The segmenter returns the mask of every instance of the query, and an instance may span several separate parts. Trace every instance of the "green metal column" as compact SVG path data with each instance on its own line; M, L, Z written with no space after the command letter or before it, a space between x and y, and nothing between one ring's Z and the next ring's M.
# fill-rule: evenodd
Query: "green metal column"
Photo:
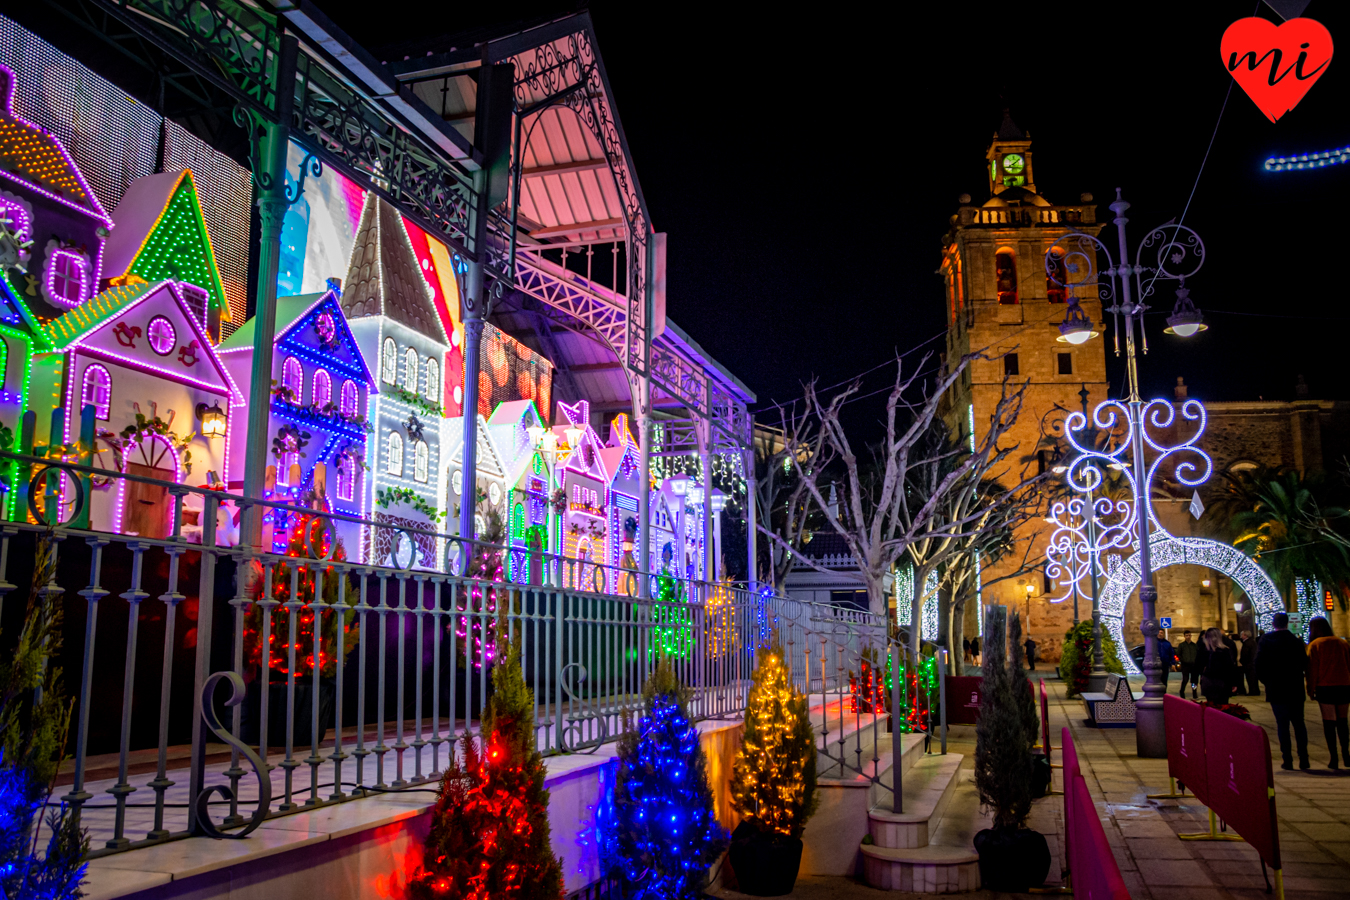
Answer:
M288 205L285 187L285 176L298 49L295 36L283 35L278 63L276 105L277 122L262 122L257 158L261 171L253 173L261 222L254 322L254 339L250 387L247 406L247 431L243 494L245 498L261 498L264 486L269 440L268 436L280 244L283 221ZM251 508L244 517L242 538L246 545L256 546L260 543L262 522L260 508Z

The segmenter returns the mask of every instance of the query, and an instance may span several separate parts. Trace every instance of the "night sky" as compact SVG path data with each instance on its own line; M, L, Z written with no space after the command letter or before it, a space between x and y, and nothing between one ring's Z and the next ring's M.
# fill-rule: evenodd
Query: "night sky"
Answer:
M915 4L878 16L875 7L762 7L758 17L728 17L725 4L654 16L627 3L598 0L588 5L655 228L669 233L669 315L759 395L761 407L800 394L799 381L817 374L827 385L877 365L943 330L940 243L961 192L988 199L983 154L1006 106L1032 138L1037 187L1053 203L1075 203L1084 190L1095 194L1101 221L1118 185L1131 203L1131 244L1156 225L1182 215L1232 80L1220 61L1219 37L1235 18L1275 15L1254 0L1113 4L1009 3ZM1235 83L1186 218L1207 243L1209 261L1188 286L1212 329L1188 342L1161 334L1173 293L1157 295L1142 378L1148 393L1167 393L1180 375L1203 400L1292 399L1297 375L1305 375L1313 397L1350 399L1342 369L1347 326L1347 192L1350 164L1314 172L1265 173L1266 157L1350 146L1350 58L1337 58L1297 108L1272 125ZM320 5L379 54L407 36L408 20L371 23L368 6ZM1307 11L1350 49L1350 7L1330 0L1312 0ZM514 4L509 7L520 18L569 9L562 4ZM462 18L460 5L447 32L493 23ZM1119 393L1124 368L1112 361L1113 393ZM869 389L882 386L885 370L872 374Z

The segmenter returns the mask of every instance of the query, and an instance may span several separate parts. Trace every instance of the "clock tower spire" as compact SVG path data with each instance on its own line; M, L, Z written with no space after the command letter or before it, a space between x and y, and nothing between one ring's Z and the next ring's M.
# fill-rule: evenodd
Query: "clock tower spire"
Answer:
M1036 193L1032 169L1031 135L1022 131L1012 119L1009 110L1005 108L1003 112L1003 120L986 153L989 169L990 192L995 196L1012 187L1024 188L1032 193Z

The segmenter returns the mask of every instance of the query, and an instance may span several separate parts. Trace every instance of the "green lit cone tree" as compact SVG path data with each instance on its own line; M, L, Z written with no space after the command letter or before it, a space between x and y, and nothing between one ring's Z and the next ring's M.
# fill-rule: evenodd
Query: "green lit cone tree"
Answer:
M760 650L747 703L742 743L733 766L730 788L732 806L743 817L732 838L730 858L741 892L774 897L790 892L798 874L802 850L801 833L817 805L816 786L816 749L805 696L794 687L782 648L776 643Z
M423 866L410 882L414 898L443 900L561 900L563 894L562 862L552 854L548 816L549 791L544 788L545 771L534 741L533 698L522 677L519 644L513 644L492 670L494 692L484 713L482 733L488 736L482 751L467 735L462 744L463 762L454 759L444 775L425 846Z
M977 789L982 805L993 812L993 828L980 831L973 840L980 857L982 885L985 889L1022 892L1043 882L1051 861L1044 836L1023 827L1032 807L1032 760L1031 745L1022 702L1016 694L1005 641L1006 609L992 605L987 609L983 645L981 701L976 731L975 773Z
M612 804L602 804L597 814L602 866L618 882L623 896L632 900L677 900L699 896L709 868L726 846L726 835L715 816L706 762L697 731L687 716L688 689L681 685L668 658L662 657L644 685L644 710L635 725L630 722L618 744L618 767Z

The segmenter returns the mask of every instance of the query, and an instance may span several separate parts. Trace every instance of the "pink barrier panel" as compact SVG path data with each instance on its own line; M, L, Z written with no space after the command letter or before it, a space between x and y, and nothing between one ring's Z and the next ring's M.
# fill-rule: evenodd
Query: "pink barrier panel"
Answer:
M1164 697L1164 707L1169 775L1185 786L1206 806L1210 806L1206 758L1205 709L1197 703L1167 693Z
M977 724L982 676L947 676L946 698L948 703L947 718L948 724Z
M1257 850L1268 865L1277 870L1281 868L1271 756L1268 735L1260 726L1211 709L1204 709L1204 723L1209 793L1206 805Z
M1066 800L1071 797L1073 812L1072 838L1068 842L1073 895L1079 900L1130 900L1130 895L1121 875L1085 781L1081 773L1066 781Z
M1074 792L1070 788L1074 781L1081 776L1075 749L1069 730L1066 726L1061 733L1061 748L1063 755L1064 813L1065 825L1064 864L1072 876L1075 837Z

